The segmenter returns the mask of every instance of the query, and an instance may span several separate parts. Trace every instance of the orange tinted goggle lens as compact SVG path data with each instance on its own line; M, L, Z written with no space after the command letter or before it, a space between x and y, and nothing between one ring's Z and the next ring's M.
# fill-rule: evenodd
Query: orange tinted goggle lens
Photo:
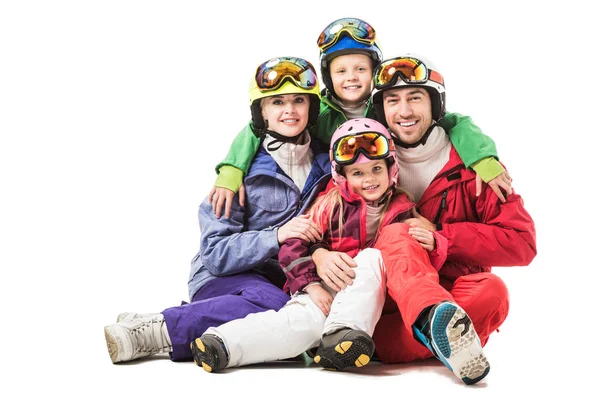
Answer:
M325 28L319 37L317 43L319 48L323 50L336 43L342 33L345 32L351 36L355 40L361 43L368 44L372 44L375 39L375 30L367 22L354 18L346 18L335 21Z
M264 91L277 90L287 80L289 80L298 87L303 89L310 90L316 87L317 83L317 75L312 65L302 59L289 57L283 57L270 60L258 66L255 78L258 89Z
M428 78L428 69L420 60L413 58L403 57L385 61L378 67L374 75L374 83L376 88L379 89L396 84L398 77L399 77L409 84L418 84L427 82Z
M339 164L349 164L353 163L361 152L367 157L371 159L378 159L383 158L389 155L389 142L385 137L378 133L365 133L351 136L345 136L337 140L333 147L334 151L334 160Z

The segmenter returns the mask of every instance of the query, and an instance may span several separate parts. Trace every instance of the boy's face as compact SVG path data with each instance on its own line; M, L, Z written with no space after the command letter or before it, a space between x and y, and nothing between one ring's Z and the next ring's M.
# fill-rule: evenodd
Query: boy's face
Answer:
M425 134L433 122L430 96L426 89L414 87L406 87L404 88L391 89L383 92L383 105L386 121L393 134L403 142L407 144L412 144L418 142Z
M283 95L277 95L264 98L261 102L262 115L264 119L268 124L268 129L287 137L294 137L302 132L306 128L308 121L310 101L309 96L304 94L287 94Z
M360 105L369 98L372 88L372 81L373 67L371 58L363 54L346 54L335 58L331 61L329 69L334 91L337 96L345 106L356 106Z

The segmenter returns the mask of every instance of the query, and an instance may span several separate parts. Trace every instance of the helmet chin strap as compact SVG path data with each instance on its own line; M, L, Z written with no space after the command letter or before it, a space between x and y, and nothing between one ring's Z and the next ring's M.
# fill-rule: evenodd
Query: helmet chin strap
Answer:
M392 135L392 140L394 141L395 145L405 148L414 148L419 146L420 145L425 145L426 142L431 133L436 126L438 126L438 125L437 121L436 123L432 124L425 133L420 139L420 140L414 143L409 144L404 142L400 139L394 135Z
M304 132L304 130L295 136L291 137L285 136L271 130L267 129L263 129L259 132L263 137L267 134L274 138L273 140L267 143L267 149L270 151L275 151L282 147L286 143L294 143L294 144L298 143Z

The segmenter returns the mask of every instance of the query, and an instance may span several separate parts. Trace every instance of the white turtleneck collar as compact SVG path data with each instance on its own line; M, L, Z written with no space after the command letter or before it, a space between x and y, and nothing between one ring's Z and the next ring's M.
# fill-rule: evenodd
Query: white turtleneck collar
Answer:
M305 183L311 169L314 156L311 147L310 149L311 138L307 130L302 133L303 137L298 142L303 144L289 143L285 143L276 150L272 151L268 149L268 143L276 139L267 133L262 143L263 148L270 154L280 167L294 182L301 192L304 188Z
M400 177L400 185L412 194L417 202L419 201L422 195L434 178L449 160L451 145L450 139L442 127L434 127L425 144L410 148L404 148L400 146L396 146Z

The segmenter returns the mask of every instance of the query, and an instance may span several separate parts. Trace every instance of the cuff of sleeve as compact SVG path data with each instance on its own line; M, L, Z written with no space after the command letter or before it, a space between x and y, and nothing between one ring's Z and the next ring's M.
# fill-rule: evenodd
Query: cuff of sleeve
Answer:
M312 281L314 282L310 282L301 290L304 292L306 292L306 289L312 286L319 285L320 285L320 282L316 281Z
M223 165L219 170L219 174L215 182L214 186L223 188L228 189L236 193L239 189L242 183L243 177L243 172L239 169L235 167L227 165Z
M505 171L502 165L493 157L487 157L476 162L472 165L472 169L480 176L485 183L487 183L501 174Z
M323 244L322 244L316 243L318 244L315 244L310 247L309 248L309 255L311 255L317 250L322 248L328 250L328 247Z

